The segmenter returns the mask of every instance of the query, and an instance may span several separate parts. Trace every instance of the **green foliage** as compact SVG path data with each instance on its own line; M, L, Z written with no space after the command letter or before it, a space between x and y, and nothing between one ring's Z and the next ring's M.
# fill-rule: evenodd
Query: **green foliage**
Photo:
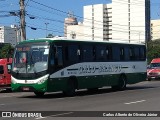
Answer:
M9 44L7 44L3 46L0 50L0 58L3 58L12 57L12 51L14 48Z
M45 38L53 38L55 36L52 34L47 34L49 35Z
M147 44L147 58L149 64L153 58L160 58L160 40L155 40L153 41L149 41Z

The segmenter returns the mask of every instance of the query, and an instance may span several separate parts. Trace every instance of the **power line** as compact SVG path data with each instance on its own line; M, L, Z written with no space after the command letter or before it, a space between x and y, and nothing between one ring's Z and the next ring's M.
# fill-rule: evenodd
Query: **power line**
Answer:
M58 12L60 12L64 14L68 14L68 12L65 12L61 10L48 6L41 3L37 2L33 0L29 0L31 1L42 6L52 9ZM79 18L83 18L84 20L93 21L92 19L85 18L75 15L74 16ZM95 20L94 21L98 23L96 24L103 24L103 22ZM127 25L117 24L113 24L112 22L112 25L125 26L129 26ZM144 26L130 26L133 27L146 27Z

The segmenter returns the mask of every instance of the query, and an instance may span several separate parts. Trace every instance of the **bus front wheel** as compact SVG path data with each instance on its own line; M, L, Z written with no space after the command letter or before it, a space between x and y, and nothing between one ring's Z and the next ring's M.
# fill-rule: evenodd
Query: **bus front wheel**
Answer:
M112 86L112 89L117 90L125 90L126 88L126 86L127 82L126 84L127 80L125 75L121 75L118 82L118 85Z
M34 94L38 97L43 97L44 96L44 92L34 92Z
M67 96L71 96L69 97L74 96L75 96L75 88L76 90L75 80L73 79L69 79L67 83L67 87L65 91L62 92Z

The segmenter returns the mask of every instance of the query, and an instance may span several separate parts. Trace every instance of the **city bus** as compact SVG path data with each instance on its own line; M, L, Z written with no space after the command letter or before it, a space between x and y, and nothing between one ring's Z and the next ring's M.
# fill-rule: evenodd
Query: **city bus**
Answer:
M144 44L115 43L111 42L88 41L76 40L72 40L61 38L45 38L43 39L27 40L19 43L15 48L13 60L12 65L11 75L12 89L14 91L29 91L33 92L38 96L43 96L45 92L52 92L61 91L69 96L74 96L77 90L81 89L94 90L107 86L111 86L113 89L120 90L124 90L127 84L132 84L140 82L146 80L147 72L146 52L146 48Z

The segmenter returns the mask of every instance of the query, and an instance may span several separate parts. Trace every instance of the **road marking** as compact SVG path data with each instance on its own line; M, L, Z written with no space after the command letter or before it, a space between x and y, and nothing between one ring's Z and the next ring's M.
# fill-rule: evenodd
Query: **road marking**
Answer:
M136 101L127 103L123 103L128 105L130 104L134 104L139 103L146 101L147 100L139 100L141 101Z
M63 113L59 114L51 115L43 117L35 118L36 119L43 119L49 117L55 117L65 115L74 113L72 112L66 112L68 113Z

